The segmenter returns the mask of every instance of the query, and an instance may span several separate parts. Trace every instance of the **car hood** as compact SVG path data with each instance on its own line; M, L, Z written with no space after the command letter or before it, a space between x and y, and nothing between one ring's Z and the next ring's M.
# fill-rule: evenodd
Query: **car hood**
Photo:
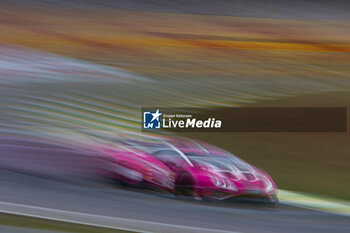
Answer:
M247 163L241 160L232 159L228 158L222 159L223 158L217 159L205 159L195 159L193 162L196 167L201 170L206 172L211 175L219 176L220 177L234 180L249 181L255 181L260 180L266 176L259 171L259 170Z

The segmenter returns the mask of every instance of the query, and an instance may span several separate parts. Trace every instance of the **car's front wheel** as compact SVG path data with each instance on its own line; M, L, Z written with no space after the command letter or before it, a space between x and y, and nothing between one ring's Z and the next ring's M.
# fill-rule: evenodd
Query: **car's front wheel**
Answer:
M196 196L194 183L193 179L190 175L186 174L179 176L179 178L176 187L176 193L181 200L188 201L193 201L197 199Z

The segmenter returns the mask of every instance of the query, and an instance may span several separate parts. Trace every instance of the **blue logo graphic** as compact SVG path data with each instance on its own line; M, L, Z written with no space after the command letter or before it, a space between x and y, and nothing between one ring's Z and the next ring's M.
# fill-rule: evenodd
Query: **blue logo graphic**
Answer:
M159 112L159 109L156 110L158 111L152 112L143 112L143 128L146 129L157 129L161 128L161 114L163 114Z

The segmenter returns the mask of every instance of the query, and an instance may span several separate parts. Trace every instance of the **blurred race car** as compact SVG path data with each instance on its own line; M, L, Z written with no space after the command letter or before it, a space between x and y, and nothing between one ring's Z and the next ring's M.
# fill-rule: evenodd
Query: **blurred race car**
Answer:
M230 153L214 146L202 142L181 138L166 138L152 141L132 140L126 139L117 141L114 146L110 146L103 149L103 153L109 162L109 175L115 179L125 184L137 186L143 185L168 191L175 194L184 199L200 200L204 198L214 200L222 200L237 197L259 197L275 205L278 201L277 196L277 188L274 182L266 172L249 164Z

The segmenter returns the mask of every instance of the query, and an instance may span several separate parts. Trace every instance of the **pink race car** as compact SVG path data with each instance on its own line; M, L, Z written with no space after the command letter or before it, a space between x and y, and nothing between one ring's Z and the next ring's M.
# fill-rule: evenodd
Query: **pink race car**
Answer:
M125 139L116 141L115 146L111 146L102 150L107 157L109 162L109 174L122 183L132 185L143 185L168 191L175 194L184 199L191 199L200 200L204 198L214 200L222 200L234 197L259 197L273 204L278 204L277 193L277 188L274 182L266 172L249 164L228 152L216 147L202 142L181 138L171 139L167 138L150 141L145 141Z

